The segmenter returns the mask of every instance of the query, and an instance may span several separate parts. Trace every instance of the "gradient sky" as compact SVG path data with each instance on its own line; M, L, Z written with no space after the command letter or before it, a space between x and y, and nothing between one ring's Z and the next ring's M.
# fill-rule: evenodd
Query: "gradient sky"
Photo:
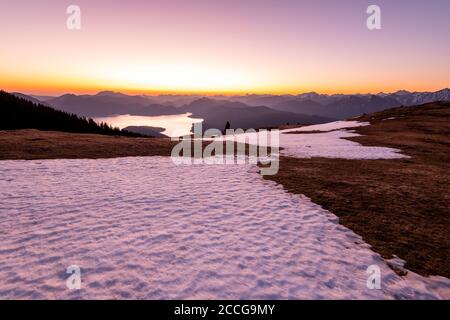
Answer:
M93 92L100 90L118 90L135 93L185 92L234 93L299 93L309 91L328 93L343 93L393 91L400 89L417 90L436 90L450 86L450 0L419 1L415 0L376 1L358 0L310 0L145 0L138 1L48 0L10 1L0 0L0 89L45 94ZM82 13L82 28L79 32L66 29L66 8L71 4L80 5ZM366 28L366 9L369 4L378 4L382 11L382 30L371 31Z

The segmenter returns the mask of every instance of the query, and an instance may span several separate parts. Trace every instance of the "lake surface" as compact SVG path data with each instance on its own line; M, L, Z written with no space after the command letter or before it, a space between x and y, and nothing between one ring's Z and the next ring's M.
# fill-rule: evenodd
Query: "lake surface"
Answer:
M192 113L186 113L184 114L157 116L146 116L124 115L120 115L109 117L95 118L95 121L100 122L106 122L114 127L118 127L121 129L131 126L141 126L160 127L166 129L162 133L170 137L177 137L190 134L191 128L193 123L203 122L203 119L191 118Z

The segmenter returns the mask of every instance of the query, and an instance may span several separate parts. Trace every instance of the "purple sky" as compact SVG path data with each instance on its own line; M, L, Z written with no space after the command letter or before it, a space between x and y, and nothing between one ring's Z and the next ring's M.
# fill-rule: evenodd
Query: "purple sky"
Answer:
M284 0L272 1L265 0L129 1L20 1L2 1L0 3L0 28L2 35L0 46L0 88L47 93L72 91L88 92L100 89L120 89L125 91L192 92L300 92L313 90L323 92L368 92L391 91L403 88L411 90L436 90L450 85L450 0L421 1L411 0L367 1L363 0L319 1ZM80 5L82 14L82 30L69 32L66 27L66 7L71 4ZM379 4L382 15L382 30L369 31L366 26L366 9L369 4Z

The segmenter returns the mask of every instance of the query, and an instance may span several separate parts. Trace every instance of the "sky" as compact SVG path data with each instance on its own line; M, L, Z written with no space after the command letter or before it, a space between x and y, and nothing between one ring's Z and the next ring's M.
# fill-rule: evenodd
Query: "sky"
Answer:
M16 0L12 1L0 0L0 89L38 94L91 93L103 90L113 90L131 93L299 93L313 91L324 93L364 93L390 92L402 89L414 91L435 91L450 86L450 1L388 0L384 1L352 0L154 0L102 1L98 0ZM369 30L366 25L367 16L366 9L373 3L381 8L381 30ZM67 7L74 4L81 8L81 30L70 30L66 27Z

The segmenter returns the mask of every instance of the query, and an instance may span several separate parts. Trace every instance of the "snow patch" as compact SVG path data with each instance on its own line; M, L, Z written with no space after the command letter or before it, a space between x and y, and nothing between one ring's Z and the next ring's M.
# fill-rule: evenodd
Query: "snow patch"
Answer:
M333 122L322 124L306 126L302 127L283 130L281 132L285 133L294 132L299 132L322 131L329 131L341 129L358 127L371 125L367 122L351 121L336 121L334 122Z
M0 167L0 293L2 299L256 299L380 299L405 298L434 299L443 298L450 281L444 278L428 279L418 276L404 278L395 274L381 257L370 249L359 236L338 223L338 218L303 196L289 194L273 182L261 179L253 165L203 165L175 166L167 156L91 160L2 161ZM66 285L66 268L74 264L81 267L82 290L67 290ZM371 290L366 287L367 267L375 264L381 268L381 290Z
M346 138L361 136L355 132L344 130L336 130L322 133L304 134L285 134L283 131L280 136L280 146L284 149L280 152L283 155L300 158L322 157L331 158L354 159L392 159L407 158L408 156L402 155L398 149L382 147L364 146L356 142L345 139Z
M329 123L298 128L289 129L280 131L279 144L282 149L281 155L289 156L299 158L323 157L330 158L353 159L390 159L409 158L408 156L400 154L401 150L392 148L380 147L364 146L356 142L345 139L346 138L361 136L352 131L342 129L370 125L366 122L350 121L338 121ZM217 141L228 140L236 140L262 146L267 146L269 142L265 134L258 132L250 132L238 135L230 135L213 138ZM321 131L325 132L298 134L292 132L298 132L300 131L304 132Z

